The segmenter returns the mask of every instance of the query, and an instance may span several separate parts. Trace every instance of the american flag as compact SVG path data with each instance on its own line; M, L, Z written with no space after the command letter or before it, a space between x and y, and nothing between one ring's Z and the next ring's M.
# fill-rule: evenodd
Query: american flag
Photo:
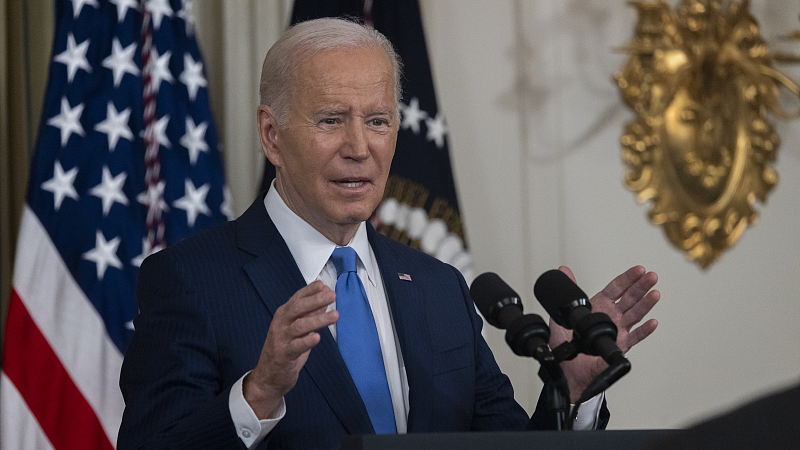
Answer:
M224 174L209 102L203 63L195 37L195 23L190 0L56 0L56 29L48 84L19 237L4 345L0 390L0 449L114 449L124 405L117 383L123 355L133 332L132 320L137 313L135 285L139 265L146 256L197 231L230 219L230 197L224 186Z

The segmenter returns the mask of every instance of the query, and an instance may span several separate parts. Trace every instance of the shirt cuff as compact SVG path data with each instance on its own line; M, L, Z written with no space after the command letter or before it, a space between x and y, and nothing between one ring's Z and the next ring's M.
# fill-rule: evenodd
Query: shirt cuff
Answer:
M246 372L232 387L229 396L229 408L232 420L238 435L241 440L249 450L253 449L262 442L269 432L273 430L280 420L285 416L286 410L285 402L283 397L275 416L260 421L244 397L243 392L243 381L245 377L249 372Z
M604 397L604 391L588 400L580 405L577 416L573 425L573 430L592 430L596 428ZM572 407L575 405L571 405L570 412L572 412Z

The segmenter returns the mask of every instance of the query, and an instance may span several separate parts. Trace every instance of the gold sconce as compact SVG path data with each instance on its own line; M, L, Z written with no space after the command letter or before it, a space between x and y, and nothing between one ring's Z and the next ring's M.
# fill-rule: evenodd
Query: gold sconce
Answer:
M737 241L744 231L758 217L753 204L764 201L779 179L774 167L779 140L767 114L786 119L799 117L797 113L786 112L778 103L779 87L786 87L796 96L800 96L800 87L772 67L773 61L790 62L791 56L772 57L755 18L749 13L749 1L729 2L723 7L720 0L682 0L674 10L663 0L629 2L639 13L634 38L621 49L630 55L622 70L614 76L624 101L635 113L635 119L626 124L621 140L623 161L627 167L623 181L641 203L650 200L649 221L662 227L670 242L701 267L706 268Z

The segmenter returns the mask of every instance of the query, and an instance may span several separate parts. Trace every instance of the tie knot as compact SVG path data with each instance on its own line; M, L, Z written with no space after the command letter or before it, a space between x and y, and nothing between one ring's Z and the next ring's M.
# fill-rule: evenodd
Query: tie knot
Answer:
M356 253L354 249L350 247L339 247L334 250L330 259L333 262L337 272L337 276L349 272L356 272Z

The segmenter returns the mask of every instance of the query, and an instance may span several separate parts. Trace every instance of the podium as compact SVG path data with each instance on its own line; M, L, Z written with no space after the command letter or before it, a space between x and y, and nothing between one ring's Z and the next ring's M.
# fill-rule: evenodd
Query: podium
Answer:
M428 433L397 435L368 435L346 436L342 442L341 450L474 450L496 449L501 450L568 450L572 449L613 450L622 449L631 450L644 449L651 443L678 432L679 430L619 430L597 431L571 431L567 432L549 431L501 432Z

